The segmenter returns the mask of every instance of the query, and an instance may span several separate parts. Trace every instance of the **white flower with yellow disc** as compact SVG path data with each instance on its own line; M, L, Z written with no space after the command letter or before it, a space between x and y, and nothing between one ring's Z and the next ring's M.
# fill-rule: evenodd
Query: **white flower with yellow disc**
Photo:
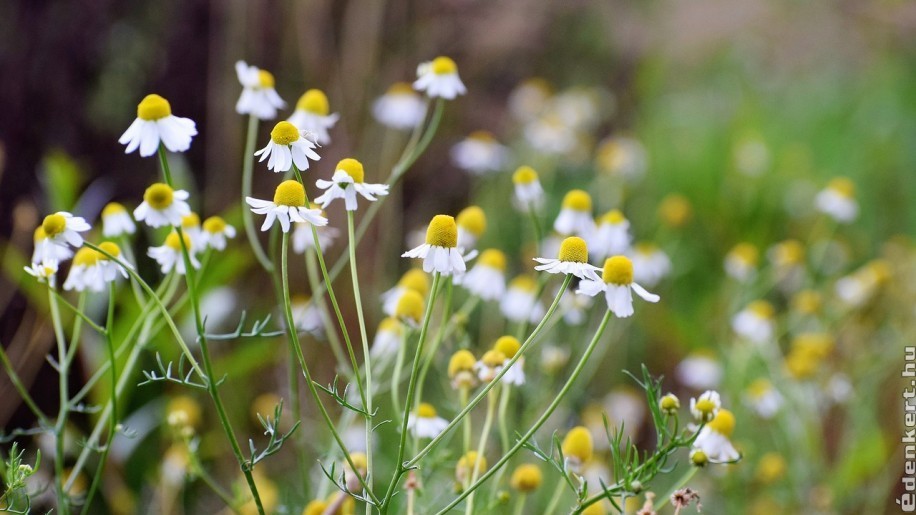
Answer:
M81 217L74 216L70 213L62 211L46 216L43 221L41 227L45 236L45 241L50 244L62 247L72 246L77 248L83 245L83 237L78 233L89 231L92 227ZM52 254L49 250L46 254Z
M265 200L256 199L252 197L245 197L253 213L267 215L260 230L268 231L275 221L280 221L282 232L289 232L292 222L307 222L317 226L325 226L329 222L321 214L321 210L307 208L305 190L302 184L294 180L287 180L278 185L276 189L273 202Z
M408 417L407 428L418 438L434 438L444 431L448 425L448 421L443 418L438 416L436 410L431 404L425 403L420 403L417 409L411 412Z
M567 236L574 235L589 239L594 231L594 221L592 217L592 201L591 196L586 192L578 189L569 191L564 197L560 211L554 223L554 228L560 235Z
M285 107L285 103L275 90L275 78L270 72L248 65L243 61L238 61L235 66L238 79L243 87L243 91L235 106L238 114L250 114L261 120L275 119L278 109Z
M357 207L357 193L370 201L376 201L378 196L388 195L388 184L372 184L364 182L365 172L362 163L355 159L347 158L339 161L335 172L330 181L320 179L315 182L319 188L326 190L324 194L316 198L315 202L325 208L335 199L341 198L345 200L345 207L347 211L355 211Z
M205 245L217 250L221 251L225 249L227 244L227 238L234 238L236 235L236 229L230 225L220 216L212 216L203 221L202 241Z
M495 249L486 249L481 253L474 266L465 274L461 278L460 285L483 300L488 301L501 299L506 291L506 256L502 251Z
M126 145L125 153L130 153L139 148L140 157L147 157L156 153L161 142L170 152L183 152L189 149L192 138L197 134L196 124L193 120L172 115L171 106L165 98L155 94L149 94L141 101L137 108L137 117L119 139L119 143Z
M177 273L183 275L186 273L186 269L182 251L182 239L176 231L172 231L166 238L162 246L148 248L148 256L154 259L160 266L162 273L166 274L170 272L174 269ZM200 267L200 263L195 256L196 252L191 239L187 235L183 235L184 245L187 249L191 265L196 269Z
M498 172L504 169L509 160L509 149L498 142L490 132L484 131L475 131L466 138L452 147L450 151L452 162L459 168L476 175L484 175L489 173Z
M103 229L103 235L106 237L117 237L126 234L134 234L136 230L136 226L133 219L127 210L122 204L115 202L111 202L104 207L101 214Z
M286 120L302 130L314 135L314 140L320 145L328 145L331 141L329 130L335 125L339 118L339 113L331 113L328 99L324 92L318 89L310 89L303 94L297 102L295 112Z
M434 98L438 97L450 100L466 93L466 88L459 76L456 63L449 57L440 56L431 61L422 63L417 68L418 79L413 84L414 89L425 92L429 97Z
M83 247L77 251L67 278L62 287L66 290L74 290L82 292L88 289L95 292L102 292L107 284L115 280L119 274L125 278L129 277L127 271L119 264L113 261L105 254L89 247ZM112 242L102 242L98 247L114 258L121 260L121 251L119 246Z
M588 263L588 248L584 239L573 236L563 240L560 246L557 259L540 258L534 258L535 262L542 263L534 268L536 270L556 274L570 274L585 280L599 281L596 271L601 269Z
M321 158L315 151L316 144L306 137L306 133L295 125L286 121L278 122L271 132L271 139L265 147L253 154L260 157L259 162L268 159L267 168L277 173L289 171L294 164L298 170L303 171L309 169L309 160L316 161Z
M463 272L466 270L465 262L460 251L457 247L457 225L454 217L446 215L435 215L427 228L425 243L404 253L402 257L423 259L423 270L428 273L436 272L446 275Z
M184 217L192 213L190 207L186 200L190 197L186 190L174 190L168 185L164 183L154 183L145 190L144 200L134 211L134 218L138 221L145 221L148 226L155 228L168 225L175 226L180 226Z
M632 299L632 292L636 292L640 297L649 302L654 303L659 301L660 297L647 291L641 286L633 281L633 262L625 256L613 256L605 261L602 277L596 280L588 279L581 281L576 292L591 296L604 292L608 307L617 317L624 318L629 317L634 313Z
M378 122L390 128L398 130L409 130L419 125L425 118L427 109L426 104L420 96L412 88L409 83L395 83L380 97L373 104L372 111L375 118Z

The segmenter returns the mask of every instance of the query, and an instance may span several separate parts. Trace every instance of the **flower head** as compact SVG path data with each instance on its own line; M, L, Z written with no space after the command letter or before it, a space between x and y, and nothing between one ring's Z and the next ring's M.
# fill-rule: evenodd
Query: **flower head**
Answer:
M509 160L509 150L498 142L490 132L484 131L475 131L466 138L452 147L450 153L452 161L457 167L476 175L483 175L503 170Z
M111 202L103 208L101 215L103 226L103 235L106 237L117 237L126 234L134 234L136 230L136 225L127 210L122 204L115 202Z
M453 388L457 389L462 388L469 388L477 385L477 377L474 370L477 361L473 354L467 350L459 350L452 355L449 361L448 368L448 375L451 381Z
M456 218L457 230L457 246L463 249L472 249L485 231L487 226L487 221L485 213L479 206L470 206L460 211Z
M648 154L641 142L631 137L608 137L598 146L595 162L600 172L613 176L617 176L627 179L638 179L644 175L648 166Z
M434 438L440 434L448 425L448 421L438 416L434 407L430 404L424 402L419 404L416 410L409 414L407 426L417 438Z
M388 184L372 184L364 182L365 171L361 162L351 158L346 158L339 162L330 182L320 179L315 182L318 187L327 191L314 200L325 209L334 199L341 198L345 200L346 211L355 211L357 207L357 193L370 201L376 201L378 196L388 195Z
M723 408L718 410L716 414L701 430L694 443L694 447L702 450L709 460L717 462L730 462L739 459L740 455L729 440L734 430L735 424L735 418L731 411Z
M819 192L815 199L815 204L818 210L828 215L838 222L845 223L852 222L856 217L858 213L858 205L855 198L855 186L853 182L844 177L838 177L831 180L825 189Z
M634 269L634 280L650 287L655 286L659 281L670 273L672 266L670 259L665 253L654 244L645 242L640 242L635 245L631 258Z
M634 281L634 267L632 261L624 256L613 256L605 261L601 279L588 279L581 281L576 293L594 296L601 292L605 293L608 309L618 317L624 318L632 315L634 311L632 304L632 292L634 292L646 301L654 303L661 299L658 295L650 293Z
M486 383L494 380L496 376L502 369L507 358L503 353L496 349L492 349L484 353L480 359L475 365L475 370L480 381Z
M664 197L658 207L658 215L664 225L674 228L679 228L684 226L692 219L693 213L693 208L689 199L684 195L677 193L671 193Z
M513 489L523 493L529 493L538 489L541 485L543 481L543 475L540 468L534 464L524 464L517 467L513 472L510 481L510 485Z
M428 293L430 286L429 279L427 273L420 269L413 268L404 273L395 286L382 294L383 310L388 316L393 316L397 305L402 295L407 291L412 290L420 294L421 298L425 298Z
M373 341L371 352L372 357L388 356L396 354L402 343L402 337L404 333L404 327L399 319L392 317L387 317L380 323Z
M721 364L714 356L706 352L701 351L692 353L682 360L676 367L675 374L679 382L688 387L698 390L712 389L718 387L724 372Z
M24 267L25 272L35 278L41 283L47 282L49 284L54 285L54 279L58 271L58 262L52 259L37 263L33 263L29 266Z
M309 222L296 222L294 231L292 237L292 248L295 253L302 254L308 250L316 248L314 236L312 231L313 227ZM340 231L336 228L327 225L323 226L313 226L318 236L318 244L322 250L329 248L338 237ZM312 209L317 209L322 217L328 218L318 204L310 203L309 206Z
M589 241L589 245L594 255L600 258L605 258L614 255L623 255L629 253L632 238L629 232L630 224L621 211L615 209L609 211L599 218L596 228Z
M421 63L416 70L418 78L413 84L414 89L425 92L431 98L439 97L450 100L466 93L466 88L459 76L456 63L450 57L440 56L429 62Z
M585 426L578 426L571 429L564 438L562 442L561 447L566 464L571 471L575 473L581 473L583 465L587 462L591 460L594 449L594 445L591 432Z
M731 277L741 282L745 282L751 279L756 275L756 271L759 261L759 252L756 246L750 243L743 242L734 246L728 253L725 258L724 267L727 274Z
M73 256L73 252L67 244L62 245L54 243L45 232L43 226L39 225L35 230L33 234L33 238L34 248L31 261L34 263L41 263L47 261L59 262L68 259Z
M498 300L503 296L506 290L506 280L505 276L506 266L506 256L502 251L495 249L486 249L481 253L474 266L465 274L461 278L461 286L484 300Z
M680 407L680 402L677 396L671 393L668 393L662 397L659 401L659 407L664 414L671 416L675 415Z
M182 251L182 238L185 249L187 249L191 264L195 269L200 267L200 263L195 256L197 249L194 248L191 238L185 233L181 239L178 233L173 231L166 238L162 246L156 247L151 247L148 251L148 255L155 260L160 265L162 273L166 274L175 269L177 273L183 275L186 273L186 269Z
M290 222L307 222L317 226L327 225L327 219L322 216L320 209L310 209L306 207L306 199L304 187L298 182L294 180L287 180L278 185L276 189L273 202L247 197L246 201L254 213L267 215L261 230L266 231L272 226L275 220L279 220L283 232L290 232Z
M538 284L530 275L520 275L511 280L500 303L500 310L506 318L513 322L537 322L544 316L546 309L538 299Z
M331 113L328 99L324 92L318 89L310 89L303 94L297 102L295 111L288 121L300 129L314 135L315 141L321 145L328 145L331 141L328 131L335 125L339 118L339 114Z
M316 144L306 137L306 132L287 120L277 123L271 133L271 139L265 147L258 151L253 155L260 156L259 163L268 158L267 168L277 173L289 171L294 164L298 170L303 171L309 169L309 160L316 161L321 158L315 150Z
M106 241L99 244L99 248L106 252L104 253L88 247L82 247L76 253L66 281L63 286L65 290L74 290L82 292L88 289L95 292L100 292L104 290L106 285L116 279L119 273L125 278L129 277L127 271L108 257L108 255L121 260L121 248L115 243Z
M458 239L458 230L455 218L447 215L435 215L427 228L425 243L404 253L402 257L423 259L423 270L428 273L434 271L446 275L463 272L467 269L460 251L457 247Z
M588 263L588 248L584 239L573 236L564 239L560 246L557 259L539 258L534 258L535 262L542 263L534 268L536 270L556 274L570 274L583 279L598 280L598 275L594 272L601 269Z
M540 183L537 172L532 168L528 166L520 166L513 174L512 178L514 186L514 198L517 208L523 211L540 208L543 203L544 195L544 191Z
M395 318L409 323L415 326L419 324L422 320L424 315L424 308L425 302L423 297L417 292L413 290L407 290L399 298L394 311Z
M189 149L193 136L197 135L196 125L193 120L172 115L170 103L164 98L155 94L149 94L141 101L137 108L137 117L119 139L119 143L127 145L125 153L130 153L139 148L140 157L147 157L156 153L161 143L169 150L173 152L183 152Z
M275 119L278 110L286 105L275 90L275 78L270 72L248 65L243 61L237 61L235 66L238 79L243 87L242 93L236 104L236 111L240 114L249 114L261 120Z
M690 408L692 415L700 422L709 422L713 420L721 408L721 398L717 391L708 390L696 398L691 398Z
M372 111L374 116L378 122L388 127L398 130L407 130L412 129L418 125L424 120L426 113L426 105L420 96L413 89L409 83L394 83L384 95L374 101Z
M513 336L506 335L498 338L492 349L502 354L505 358L503 366L508 365L508 363L519 351L521 347L521 343ZM524 371L524 357L520 357L509 369L503 376L502 381L507 384L519 386L523 385L526 379Z
M203 230L202 234L203 243L210 247L221 251L225 249L227 243L225 239L236 237L236 231L234 227L230 225L220 216L211 216L204 221L202 226Z
M183 218L192 213L187 201L189 194L184 190L174 190L168 185L164 183L154 183L145 190L144 200L134 211L134 218L138 221L145 221L148 226L155 228L168 225L175 226L180 226Z
M554 223L554 229L560 234L565 236L576 235L587 239L590 238L594 230L594 222L592 218L592 200L590 195L586 192L582 190L571 190L564 197L560 212Z
M78 249L83 243L83 237L78 233L89 231L92 227L81 217L76 217L69 213L62 211L45 216L41 225L42 232L44 236L43 240L51 244L63 247L71 246Z
M761 418L770 419L778 412L783 402L782 396L776 389L770 381L765 378L760 378L751 383L748 387L745 394L745 403L749 405Z
M754 343L760 344L769 341L773 336L775 329L775 323L774 321L775 311L772 305L768 302L761 300L756 300L747 305L744 309L735 315L732 320L732 329L740 336Z
M479 456L476 451L468 451L465 455L460 458L457 464L456 471L456 479L459 483L463 483L472 476L481 476L487 469L487 459L483 456Z

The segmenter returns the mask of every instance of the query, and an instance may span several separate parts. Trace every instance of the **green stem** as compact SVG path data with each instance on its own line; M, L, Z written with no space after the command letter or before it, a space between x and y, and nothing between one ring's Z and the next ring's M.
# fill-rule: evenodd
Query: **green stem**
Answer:
M558 481L553 493L547 506L544 512L545 515L552 515L556 510L558 506L563 493L567 484L565 480L561 480L563 481Z
M307 385L324 420L352 470L358 470L351 457L349 452L322 402L304 357L292 313L290 298L288 274L288 255L289 233L283 233L281 246L281 280L283 292L284 310L289 337L293 343L298 361ZM360 473L356 473L360 483L369 497L376 503L379 502Z
M391 396L393 411L398 417L402 413L399 398L401 374L406 355L407 337L407 331L406 327L402 329L402 335L392 376L391 387Z
M243 156L242 185L242 205L246 206L246 198L252 196L252 181L254 162L254 155L258 124L258 119L252 114L248 123L245 148ZM275 268L261 245L253 218L253 214L250 209L243 209L243 219L246 235L257 260L268 273L273 273Z
M466 486L466 490L477 481L480 468L478 465L483 458L497 405L497 398L499 395L499 388L488 395L487 410L480 438L476 452L475 461L470 472L470 479ZM473 508L475 495L472 489L466 505L465 514L470 515L474 513Z
M353 211L347 210L348 230L348 244L350 259L351 276L355 303L363 351L366 381L366 410L367 414L365 418L366 434L367 483L371 489L373 479L373 463L372 442L373 420L373 392L371 359L364 315L362 306L356 259L356 244L354 230L354 216ZM367 510L371 509L367 505Z
M110 366L110 391L111 415L108 421L108 435L99 459L99 463L83 505L82 514L87 514L94 494L99 486L107 460L117 429L118 414L117 403L117 382L116 359L114 345L112 338L112 331L114 316L115 298L115 282L110 282L109 287L109 301L107 314L105 338Z
M55 441L55 484L59 510L65 515L70 511L69 502L64 485L64 449L65 429L69 411L68 376L68 365L66 343L54 285L48 284L50 310L53 327L58 349L59 395L60 405L56 422L54 427Z
M608 309L596 332L572 373L551 403L527 432L519 438L515 445L507 452L479 479L475 482L439 513L444 513L448 511L459 503L493 475L518 452L529 439L534 435L553 413L575 382L601 338L613 314Z
M514 509L514 515L523 515L524 511L524 508L527 497L526 493L521 493L519 496Z
M0 345L0 358L10 380L23 400L43 426L50 427L49 420L47 416L38 406L30 395L27 388L25 387L15 370L12 363L1 344Z
M334 323L330 315L328 306L323 296L313 294L324 286L320 281L317 262L315 255L310 249L306 249L305 254L306 269L310 287L312 293L311 302L314 302L319 311L319 315L325 328L325 333L338 365L348 377L352 377L353 373L350 365L337 332L333 327Z
M445 285L446 295L441 324L426 356L424 357L417 381L417 389L416 400L411 409L418 410L419 406L423 399L423 392L426 376L442 342L443 342L447 328L451 325L451 307L452 301L453 281L451 276L447 276ZM419 444L419 437L415 434L412 441L412 453L416 454ZM408 410L412 407L408 405Z
M80 343L82 331L82 324L84 320L89 320L89 317L85 316L85 307L88 291L85 290L80 292L77 304L77 313L83 314L83 316L78 316L74 319L70 345L68 349L67 358L68 365L72 363ZM104 335L104 331L100 334ZM60 297L59 293L57 296Z

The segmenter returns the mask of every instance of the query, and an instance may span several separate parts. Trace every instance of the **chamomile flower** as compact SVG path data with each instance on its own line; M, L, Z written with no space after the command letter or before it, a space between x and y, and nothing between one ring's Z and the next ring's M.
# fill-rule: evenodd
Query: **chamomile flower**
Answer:
M310 209L306 207L306 199L304 187L298 182L294 180L287 180L278 185L275 191L273 202L247 197L246 201L254 213L267 215L260 230L267 231L277 219L283 232L289 232L291 222L308 222L316 226L325 226L329 222L321 214L320 209Z
M372 347L370 353L373 358L395 355L402 344L402 339L404 332L404 326L397 318L391 317L387 317L380 323L374 338Z
M294 226L293 234L291 239L293 251L299 254L304 254L307 250L315 248L314 236L312 232L312 225L308 222L296 222ZM318 243L322 250L329 248L340 235L340 231L327 225L325 226L314 226L318 236ZM320 210L320 206L314 203L310 203L310 208ZM326 214L321 210L320 215L326 218Z
M754 343L761 344L770 340L774 334L775 326L774 316L775 312L773 306L768 302L761 300L756 300L749 304L732 318L732 329L740 336Z
M599 145L595 161L599 171L612 176L618 176L628 180L637 179L645 175L648 165L648 154L642 143L632 137L609 137Z
M681 361L677 366L675 370L675 375L679 382L683 385L696 390L705 390L717 388L720 383L724 373L722 365L714 356L709 353L702 351L698 351L690 354Z
M745 282L753 279L756 274L757 268L759 261L759 251L754 245L746 242L742 242L734 246L725 257L724 266L727 275L740 282Z
M419 269L414 268L409 270L403 274L396 285L382 294L381 299L383 303L383 312L389 316L393 316L401 296L406 292L412 290L420 294L421 298L425 298L429 291L430 285L427 273Z
M484 353L474 366L474 370L478 378L483 383L491 382L501 370L507 359L503 353L496 349L492 349Z
M528 275L519 275L510 282L500 304L501 311L506 318L513 322L538 322L544 315L546 310L544 306L537 298L538 287L536 281Z
M202 240L205 245L217 250L221 251L225 249L227 244L227 238L235 238L236 234L236 229L230 225L220 216L211 216L203 222Z
M843 223L848 223L854 221L858 213L858 205L855 198L855 186L853 182L843 177L833 178L824 190L820 191L815 198L815 204L818 210L826 214L838 222Z
M166 238L162 246L148 248L148 256L154 259L159 264L163 274L167 274L174 269L178 274L185 275L186 269L182 251L182 242L177 232L173 231ZM183 235L184 245L187 248L191 264L196 269L200 267L200 263L195 256L196 251L193 247L192 241L187 235Z
M474 131L466 138L452 147L450 151L451 159L455 166L475 175L485 175L503 170L509 159L509 150L498 142L490 132L484 131Z
M634 269L634 280L653 288L659 281L670 273L671 269L671 262L668 256L655 245L650 243L637 243L634 248L631 257Z
M111 202L104 207L101 214L103 229L103 235L106 237L117 237L126 234L134 234L136 230L136 226L133 219L127 210L122 204L115 202Z
M255 152L254 156L260 156L259 163L267 159L267 168L277 173L289 171L294 164L298 170L303 171L309 169L309 160L318 161L320 157L315 150L316 144L306 137L306 132L290 122L282 121L277 123L271 132L270 142L263 148Z
M201 226L200 216L196 213L192 211L191 213L182 217L181 226L183 232L190 237L195 248L203 250L206 245L203 239L203 232Z
M554 229L560 234L566 236L574 235L586 238L590 238L594 230L594 222L592 218L592 200L589 194L582 190L571 190L564 197L560 211L553 225Z
M629 253L632 240L630 233L630 222L626 219L621 211L615 209L606 213L598 220L596 228L589 241L589 247L594 256L599 259L603 259L613 255L624 255Z
M428 273L436 272L446 275L465 272L466 268L465 261L457 247L458 231L455 219L447 215L435 215L427 228L425 243L404 253L402 257L423 259L423 270Z
M556 114L548 112L525 123L523 130L523 134L528 144L539 152L546 155L568 155L574 153L580 144L580 134L572 127L567 124Z
M519 352L521 345L519 341L515 337L506 335L501 337L495 342L493 350L497 351L505 356L504 366ZM522 356L510 367L502 378L503 383L519 386L523 385L525 381L524 364L525 358Z
M540 468L534 464L529 463L518 466L513 472L511 476L510 485L513 489L521 493L529 493L538 489L541 485L543 481L543 475Z
M459 76L456 63L450 57L440 56L431 61L422 63L417 68L418 79L412 84L415 90L422 91L432 98L443 98L447 100L451 100L466 93L466 88Z
M864 305L878 292L880 287L891 279L892 271L891 266L887 261L879 259L870 262L854 272L837 280L834 287L837 297L845 304L851 307L860 307Z
M541 78L536 77L527 79L518 85L511 93L508 100L509 109L514 117L523 122L531 121L544 111L553 93L553 89L547 81Z
M459 483L463 483L475 475L479 477L485 473L488 467L487 461L485 456L479 456L476 451L468 451L465 455L460 458L456 467L456 479Z
M570 274L583 279L598 281L598 275L594 272L601 269L588 263L588 249L585 240L575 236L564 239L560 246L557 259L539 258L533 259L541 265L535 266L535 270L556 274Z
M303 94L297 102L295 111L287 121L293 124L301 130L313 135L315 142L322 146L330 143L331 139L328 131L335 125L339 118L339 113L330 113L329 101L324 92L318 89L310 89Z
M408 418L407 427L417 438L434 438L440 434L448 425L448 421L443 418L438 416L436 410L431 404L423 402L419 404L418 408L409 414Z
M689 199L684 195L677 193L670 193L663 198L658 207L658 215L662 223L667 226L673 228L680 228L686 225L693 218L693 207Z
M68 259L73 256L73 252L67 245L60 245L53 243L44 230L43 225L39 225L35 230L33 236L34 247L31 261L34 263L40 263L46 261L52 261L59 262Z
M413 290L408 290L399 297L393 316L412 327L418 327L422 320L424 315L425 300L419 293Z
M35 278L41 283L47 283L53 286L58 269L58 261L51 259L38 263L33 263L29 266L24 267L25 272Z
M427 105L408 83L399 82L392 85L385 94L374 101L372 109L373 115L378 122L390 128L397 130L410 130L422 123L426 115Z
M318 187L327 191L314 201L325 209L334 199L341 198L345 200L346 211L355 211L357 207L357 193L370 201L376 201L378 196L388 195L388 184L372 184L364 182L364 168L360 162L351 158L346 158L339 162L330 182L320 179L315 182Z
M721 399L719 393L713 390L707 390L697 398L691 398L690 406L690 410L695 419L700 422L708 422L714 419L721 407Z
M528 166L520 166L514 173L512 177L514 188L514 198L516 206L520 211L527 211L531 209L538 209L543 205L544 199L544 191L539 181L537 172L532 168Z
M485 231L487 226L487 220L484 211L478 206L470 206L460 211L456 218L457 230L457 247L464 250L473 249L478 241Z
M88 247L82 247L76 253L66 281L62 287L66 290L74 290L82 292L88 289L95 292L102 292L107 284L115 280L119 274L125 278L129 277L127 271L120 265L113 261L106 255ZM99 248L116 258L120 259L121 253L119 246L114 243L105 241L99 244Z
M174 226L180 226L183 218L192 212L187 202L189 195L186 190L174 190L165 183L154 183L145 190L143 202L133 211L134 217L137 221L144 221L151 227L156 228L169 225Z
M183 152L189 149L192 138L197 134L196 125L193 120L172 115L171 106L165 98L155 94L149 94L141 101L137 108L137 117L119 139L119 143L127 145L125 153L130 153L139 148L140 157L147 157L156 153L161 143L171 152Z
M261 120L268 120L276 117L278 109L285 107L285 103L275 90L275 78L270 72L248 65L243 61L237 61L235 66L238 79L243 87L242 93L236 104L236 112L240 114L249 114Z
M486 301L499 300L506 292L506 280L505 276L506 266L506 256L502 251L495 249L486 249L481 253L474 266L465 274L461 278L460 285L473 294Z
M467 350L459 350L452 355L449 361L447 372L453 389L471 388L477 385L477 376L475 373L475 368L477 361L473 354Z
M565 462L565 468L576 474L581 474L583 470L583 466L592 459L594 448L593 438L591 432L585 426L578 426L571 429L564 438L561 444L561 448Z
M764 378L760 378L750 384L745 394L745 403L751 407L761 418L770 419L778 412L781 407L783 402L783 398L770 381Z
M792 342L788 353L785 358L786 369L791 376L797 379L809 379L816 375L824 362L831 354L835 346L835 341L829 334L821 333L802 333L795 337Z
M714 417L700 431L694 443L694 447L703 451L709 460L716 462L731 462L740 459L740 455L729 440L734 430L735 418L731 411L724 409L719 409Z
M614 313L617 317L624 318L631 316L634 312L632 302L632 292L636 292L640 297L649 302L655 303L659 301L660 297L647 291L641 286L634 282L634 266L631 260L624 256L613 256L605 261L601 279L588 279L581 281L576 293L594 296L601 292L605 293L608 309Z
M571 326L578 326L585 322L587 310L594 304L593 298L582 295L563 295L560 300L560 309L565 323Z
M805 276L806 251L804 245L796 240L786 240L770 247L767 252L767 256L771 263L775 279L783 289L791 291L797 289L803 283Z
M75 217L70 213L61 211L53 214L48 215L44 218L41 226L46 242L58 246L65 247L70 246L78 248L83 244L83 237L78 233L89 231L92 227L81 217ZM53 254L49 250L46 254Z

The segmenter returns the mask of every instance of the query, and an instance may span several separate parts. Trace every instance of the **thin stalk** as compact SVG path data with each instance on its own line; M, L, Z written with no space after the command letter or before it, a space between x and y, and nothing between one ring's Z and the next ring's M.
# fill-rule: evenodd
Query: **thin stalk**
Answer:
M328 339L330 346L338 365L349 378L353 376L351 365L348 361L337 333L333 328L333 321L330 315L328 307L323 296L314 294L323 286L320 281L318 269L317 260L312 250L306 249L305 256L306 269L310 287L312 294L311 301L315 303L319 311L319 315L326 329L325 333Z
M424 358L418 378L416 400L413 406L407 407L416 411L423 399L423 392L426 376L438 350L443 341L447 329L451 324L451 310L453 286L453 281L451 276L447 276L445 285L446 295L442 317L442 321L428 353ZM414 435L411 449L414 454L417 452L419 444L419 437Z
M53 327L58 349L59 394L60 404L58 415L54 428L55 442L55 485L59 510L65 515L70 512L69 502L64 485L64 433L69 412L68 375L68 367L66 343L54 285L49 283L48 288L50 309Z
M566 486L565 480L560 480L562 481L558 481L548 504L544 512L545 515L552 515L556 510L559 504L561 498Z
M401 413L399 397L400 391L399 386L401 379L401 374L406 355L407 337L407 328L403 329L394 369L392 375L391 385L390 389L393 411L398 417Z
M480 485L491 477L520 450L523 446L548 419L559 405L577 379L589 358L599 342L613 314L607 310L596 332L572 373L551 403L527 432L519 438L515 445L507 452L482 476L448 505L439 512L440 514L448 511L474 492Z
M500 392L500 399L497 417L501 449L503 453L507 453L510 447L507 414L509 402L513 388L509 384L504 384ZM493 484L499 484L506 469L501 469L497 474ZM493 491L494 500L498 492L495 488Z
M691 466L685 473L674 485L670 490L667 495L661 497L659 501L653 506L653 510L658 511L666 505L670 500L673 494L678 490L684 487L685 484L692 479L699 469L699 467Z
M105 338L110 364L110 401L112 408L108 423L108 435L99 459L99 463L83 505L82 514L87 514L93 497L99 486L117 428L118 415L117 394L117 382L116 359L114 345L112 338L112 330L114 317L115 297L115 282L110 282L109 287L109 300L107 313Z
M64 298L58 291L52 290L58 301L61 304L73 313L76 317L84 322L101 335L104 335L105 329L94 322L84 313L82 307L75 306ZM72 352L68 350L68 359L72 357ZM82 328L75 325L75 329L80 329Z
M463 421L462 428L463 436L462 441L463 445L462 450L462 455L466 455L470 450L472 435L471 417L465 417ZM470 389L467 385L462 385L459 392L460 400L460 404L463 410L468 405L470 393Z
M254 115L250 115L247 129L245 149L243 155L242 186L242 205L245 206L246 198L252 196L252 181L254 161L254 155L258 124L258 120ZM270 274L276 269L261 245L253 218L253 213L248 209L243 209L243 221L247 238L256 257L261 266Z
M38 406L30 395L27 388L25 387L15 370L12 363L1 344L0 345L0 358L10 380L23 400L29 408L38 419L43 426L51 427L47 416Z
M497 399L499 395L499 388L493 391L488 395L487 410L480 438L476 452L475 461L470 474L470 479L465 489L476 483L480 469L479 464L483 458L497 405ZM474 503L474 491L472 490L468 498L465 511L465 515L471 515L475 512L473 511Z
M71 341L68 349L67 356L68 365L72 363L78 348L81 339L82 329L82 324L84 320L89 320L88 316L77 316L73 322L73 328L71 334ZM79 293L77 307L77 313L85 313L85 307L88 291L84 290Z
M126 262L137 264L137 261L131 247L131 242L127 234L125 233L118 238L120 243L120 248L124 254ZM136 283L131 282L131 288L136 301L138 305L143 305L146 299L144 297L142 290Z
M521 493L518 498L515 505L514 511L514 515L523 515L524 511L525 504L527 497L526 493Z
M283 291L284 309L289 336L292 341L306 383L324 420L352 470L358 470L351 457L342 439L322 402L304 357L293 318L289 291L288 268L288 253L289 233L283 233L281 246L281 282ZM365 490L366 494L373 502L378 503L378 501L364 479L361 474L357 473L360 483Z
M372 433L373 429L373 392L371 359L365 321L362 306L356 259L356 247L353 211L347 210L348 234L351 275L354 298L362 343L366 382L366 414L365 418L366 436L367 483L370 489L372 487L373 475ZM367 514L370 513L371 507L367 505Z
M535 235L536 249L538 251L540 251L541 243L543 236L541 225L537 215L535 207L534 202L528 202L528 213L532 221L533 226Z

